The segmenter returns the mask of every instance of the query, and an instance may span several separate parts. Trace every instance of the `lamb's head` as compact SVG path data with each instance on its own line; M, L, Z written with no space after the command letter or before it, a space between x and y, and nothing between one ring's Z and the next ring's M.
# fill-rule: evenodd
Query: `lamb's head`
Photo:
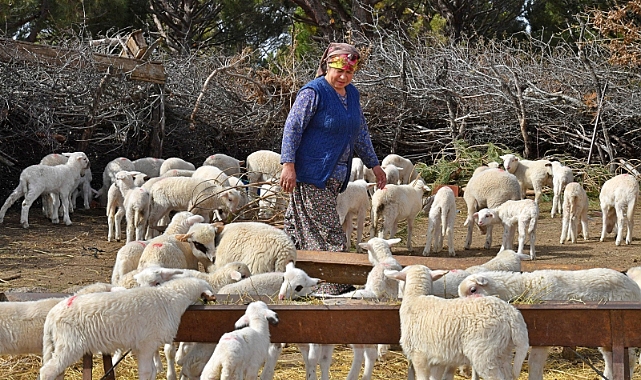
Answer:
M485 235L487 231L487 226L496 223L497 219L495 214L491 209L484 208L473 214L473 217L477 224L481 232L481 234Z
M392 253L390 247L395 244L399 243L401 240L400 238L388 239L384 239L376 237L371 239L364 243L359 243L360 247L368 251L368 258L371 264L374 265L382 260L387 257L391 257Z
M292 299L309 295L312 291L313 287L324 281L320 279L310 277L307 273L300 269L295 267L294 262L289 262L286 266L286 270L283 275L284 279L279 292L279 300Z
M228 188L220 193L219 197L223 206L223 209L218 211L225 214L223 217L225 221L227 214L232 213L238 212L238 207L241 200L241 194L239 190L232 188Z
M229 262L222 267L216 271L224 271L229 273L230 279L236 282L251 276L251 272L249 268L245 263L241 262Z
M504 160L503 161L503 168L510 173L514 173L516 170L518 164L519 158L517 157L513 154L506 154L499 157Z
M166 227L165 233L186 233L193 225L197 223L201 223L205 222L205 218L200 215L196 215L188 211L182 211L175 214L172 218L170 224Z
M244 315L235 323L235 329L240 329L245 327L250 326L252 321L260 320L264 319L273 325L277 325L279 321L277 313L269 309L265 303L261 301L256 301L249 304Z
M216 245L216 235L221 231L221 227L217 224L201 223L196 223L191 226L186 234L180 234L176 235L176 239L182 242L186 242L190 244L193 255L199 259L207 259L213 262L215 255Z
M415 180L411 182L411 184L415 189L419 189L420 190L424 193L431 191L431 188L427 186L423 180L419 178L420 179L415 179Z
M75 152L71 153L64 153L64 155L68 157L67 165L73 166L81 169L81 172L83 175L85 170L90 168L90 163L88 158L84 152Z
M428 295L432 294L432 282L445 275L448 271L446 270L431 270L427 267L423 265L409 265L400 271L396 270L385 270L384 273L386 277L405 283L403 290L404 295Z
M460 297L477 296L485 296L496 293L492 291L492 278L485 276L482 271L481 273L473 274L467 277L459 284L459 288L458 292Z

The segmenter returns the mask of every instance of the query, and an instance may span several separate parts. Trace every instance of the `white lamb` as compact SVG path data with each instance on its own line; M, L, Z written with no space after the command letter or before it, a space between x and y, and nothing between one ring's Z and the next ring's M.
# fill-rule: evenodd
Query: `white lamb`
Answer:
M439 189L435 195L428 212L428 227L426 237L426 244L423 252L423 256L429 256L430 252L440 252L443 247L443 241L446 235L448 238L448 248L449 256L455 256L454 241L454 227L456 212L456 202L453 190L445 186ZM432 251L432 239L434 239L434 245Z
M403 157L397 154L389 154L382 160L381 165L383 167L390 164L394 165L398 168L400 168L400 180L397 184L408 184L415 179L419 178L419 174L410 160Z
M282 168L280 161L280 154L269 150L258 150L248 155L246 159L247 173L250 184L269 181L275 179L279 179Z
M149 157L144 157L135 160L132 162L136 171L147 174L150 177L160 177L160 169L165 160L161 158Z
M606 302L611 301L630 301L637 302L641 301L641 290L637 284L627 276L615 270L603 268L595 268L584 270L540 270L522 273L497 271L483 272L471 275L462 282L459 287L459 293L460 297L475 296L497 296L504 300L512 300L516 298L542 300L573 300ZM529 359L529 380L542 380L544 363L547 356L547 347L532 347ZM603 347L599 349L604 357L605 365L604 374L605 378L612 378L612 358L611 351ZM630 350L630 369L634 368L634 350Z
M43 345L43 328L46 316L50 309L64 298L48 298L35 301L13 302L0 302L0 339L0 355L42 354Z
M43 352L43 365L40 370L40 380L53 380L69 366L77 361L86 353L107 353L130 349L138 360L138 373L140 379L154 379L156 368L153 362L154 355L162 344L171 344L177 332L182 315L187 308L199 300L203 294L213 296L212 287L203 280L187 277L173 280L156 287L140 287L118 292L106 292L72 296L60 302L50 310L44 325Z
M204 273L199 271L186 269L165 268L156 266L147 267L139 271L132 276L135 283L126 288L132 288L136 286L156 286L179 277L193 277L205 280L211 286L214 293L218 292L223 286L239 281L250 276L251 274L245 263L236 262L229 263L221 268L210 273ZM198 371L198 376L193 378L198 378L207 360L213 351L212 344L196 343L189 346L189 349L193 351L187 353L188 357L185 363L178 363L186 366L181 369L181 373L186 374L189 379L190 371ZM164 350L167 363L167 379L176 379L176 374L175 365L179 358L174 344L166 344ZM186 353L184 349L178 349L182 356ZM203 354L208 354L207 358L202 358Z
M201 263L206 271L212 271L214 266L209 257L212 257L215 250L215 242L218 231L218 227L207 223L197 223L191 226L187 234L169 235L164 234L149 241L147 245L144 249L138 263L138 269L142 269L149 266L160 266L169 268L190 269L198 270Z
M495 224L502 224L503 228L503 236L501 250L508 249L512 249L513 242L515 233L518 228L518 254L523 254L526 237L529 237L530 245L530 257L532 261L536 259L535 247L536 235L536 229L538 221L539 211L538 205L535 201L526 199L516 201L509 200L498 206L493 208L486 208L482 209L473 215L477 222L480 228L486 228L490 225Z
M319 284L321 280L317 278L313 278L308 275L302 269L296 268L294 262L288 263L284 272L279 271L255 274L243 280L222 287L218 292L220 294L227 294L245 296L257 296L262 295L279 299L280 300L289 300L307 296L311 293L313 287Z
M336 206L342 228L345 233L348 245L351 249L351 238L354 225L354 219L356 219L356 252L360 253L362 250L360 244L362 240L362 236L367 213L371 206L368 190L376 184L370 184L362 179L360 179L349 182L345 190L337 196Z
M161 176L168 171L173 169L196 170L195 165L181 158L177 157L172 157L165 159L161 166L159 171L159 175Z
M93 179L90 168L88 168L82 172L77 186L73 191L70 199L69 208L70 213L72 213L76 206L77 196L82 193L83 201L83 205L85 209L90 209L90 202L94 195L98 192L91 187L91 183ZM67 164L69 153L61 153L63 154L51 153L42 158L39 164L44 165L53 166ZM47 194L47 196L41 196L44 217L51 218L51 215L53 204L51 196Z
M69 205L70 195L77 186L77 182L81 176L81 173L89 167L89 161L84 152L75 152L70 154L66 164L54 166L40 165L33 165L26 168L20 174L19 184L8 197L0 210L0 223L2 223L7 210L20 198L24 196L20 220L23 228L29 228L28 217L29 209L34 201L44 193L57 194L53 197L54 205L51 215L52 223L59 224L58 207L62 203L63 213L63 220L66 225L72 225L69 215Z
M446 370L465 364L470 364L480 376L486 379L518 379L529 344L527 327L521 313L513 306L495 297L474 297L451 299L444 299L431 295L432 281L442 275L444 271L430 271L427 267L420 265L412 265L401 271L388 271L388 276L405 282L405 288L399 313L401 322L401 347L411 363L417 379L441 379Z
M121 171L116 173L114 182L110 186L107 195L107 201L106 212L108 224L108 241L116 240L120 242L121 232L121 226L122 218L126 216L125 199L125 195L132 189L143 185L148 178L148 175L137 171ZM147 198L147 207L147 211L149 206L149 201Z
M490 162L486 165L482 165L476 168L474 171L472 176L473 176L487 169L492 168L500 168L500 163L493 161L491 162Z
M205 366L201 376L201 380L238 379L257 379L260 367L267 361L270 342L269 323L278 324L278 317L276 313L269 309L263 301L257 301L249 304L244 315L235 323L236 330L222 335L210 359Z
M112 271L111 282L114 285L118 285L123 286L120 282L124 275L137 269L140 258L148 242L144 241L133 241L126 244L118 250Z
M221 169L228 176L235 176L241 174L241 167L246 163L231 156L221 153L217 153L212 155L211 155L204 161L203 166L215 166Z
M390 279L385 276L385 270L401 270L401 266L393 256L390 247L400 241L400 239L385 240L380 238L373 238L365 243L360 243L361 247L367 250L369 260L373 267L368 274L365 288L335 296L322 295L322 297L335 298L350 298L397 299L399 295L399 286L395 280ZM334 345L322 345L314 344L304 345L300 344L299 348L304 359L307 379L316 379L316 365L320 366L322 380L329 380L329 369L331 365ZM350 370L347 377L348 380L356 380L364 362L363 380L367 380L371 378L372 373L375 362L387 349L387 345L377 345L351 344L354 356Z
M236 211L240 196L237 190L216 185L200 179L183 177L165 177L155 182L149 190L151 199L151 205L148 223L151 228L155 227L161 219L173 211L182 211L187 210L204 217L206 221L210 221L212 212L226 214Z
M135 171L135 167L132 161L127 158L123 157L118 157L107 163L105 167L102 175L103 183L101 188L95 198L100 198L102 204L106 204L107 200L106 198L111 185L115 180L116 173L123 171Z
M533 189L535 193L535 201L538 205L542 192L543 186L553 186L552 178L553 180L552 163L548 160L526 160L520 159L513 154L506 154L499 157L504 160L503 165L505 170L515 175L520 183L521 189L521 196L525 200L527 189Z
M587 195L581 184L575 182L571 182L566 185L563 195L563 199L562 212L563 216L562 223L562 230L560 240L560 244L564 244L565 240L569 240L573 243L577 242L578 230L579 220L581 223L581 229L584 240L589 240L588 217L588 210L589 204Z
M475 224L473 214L483 208L491 208L496 207L508 200L517 200L521 199L521 192L519 183L516 177L508 172L500 169L489 168L476 174L469 180L464 192L463 197L467 206L467 216L464 226L467 226L467 234L465 242L464 249L469 249L472 242L472 233ZM481 233L487 233L484 249L489 249L492 242L492 226L490 225L486 230L482 229Z
M287 208L289 196L281 191L282 189L280 185L276 183L264 183L260 186L259 209L259 217L268 219L280 214L282 215Z
M364 179L364 173L365 167L363 162L360 158L356 157L352 157L352 164L350 172L350 181L356 181L354 180Z
M497 253L495 257L485 263L478 265L469 267L465 269L451 269L443 276L433 282L432 290L434 295L444 298L454 298L458 297L458 292L459 286L464 279L468 276L474 273L502 270L501 271L521 272L521 262L524 260L530 260L530 255L519 254L510 249L506 249Z
M370 236L375 236L377 230L379 217L383 217L383 226L379 233L379 237L384 238L391 238L396 234L399 221L407 220L407 249L412 250L412 231L414 220L422 208L423 193L430 190L421 179L418 179L407 185L388 185L383 189L377 189L372 198L371 223Z
M206 165L197 168L193 173L191 177L211 181L216 184L229 187L230 185L227 174L221 169L215 166Z
M620 174L608 180L603 184L599 197L602 214L602 231L600 241L603 242L607 233L612 232L616 224L617 232L615 243L617 246L621 245L623 237L623 229L627 224L626 244L631 244L634 223L633 219L636 202L639 192L639 185L637 180L632 175L626 174Z
M558 161L552 161L553 185L553 198L551 212L552 219L557 213L561 213L562 207L562 196L564 192L567 185L568 184L574 181L574 176L571 168L564 166Z
M170 169L163 173L160 177L191 177L195 171L196 170L186 169Z
M279 228L260 222L236 222L225 225L221 232L217 235L215 252L210 258L215 264L217 268L229 262L239 261L247 264L252 274L256 274L276 271L283 272L289 262L296 262L297 252L294 244L289 236Z
M381 166L384 171L386 174L386 182L389 184L394 184L398 185L402 184L401 182L401 178L402 168L400 168L392 164L388 164L384 166Z

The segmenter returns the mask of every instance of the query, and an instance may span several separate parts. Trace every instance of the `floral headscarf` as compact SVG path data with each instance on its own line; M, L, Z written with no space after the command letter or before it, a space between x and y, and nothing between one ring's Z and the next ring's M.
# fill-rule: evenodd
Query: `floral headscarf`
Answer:
M320 60L316 75L316 77L322 76L327 73L327 67L337 68L339 69L357 71L360 58L360 52L352 45L345 43L330 43Z

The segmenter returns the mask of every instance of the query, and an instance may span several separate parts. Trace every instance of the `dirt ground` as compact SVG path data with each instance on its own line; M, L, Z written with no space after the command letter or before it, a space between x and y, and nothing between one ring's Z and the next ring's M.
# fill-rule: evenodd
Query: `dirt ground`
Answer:
M70 288L99 281L109 282L117 251L125 243L107 242L107 223L104 208L76 211L72 216L73 226L54 225L42 217L39 207L33 206L30 215L30 228L25 230L19 223L19 205L14 205L0 226L0 293L12 290L62 292ZM641 232L636 228L632 245L614 246L614 235L607 236L605 242L600 242L601 220L598 203L593 201L590 208L590 239L586 241L580 240L575 244L559 244L561 221L560 217L550 218L550 200L545 198L541 205L541 214L537 231L537 262L543 265L570 264L588 267L607 267L623 270L641 264ZM594 379L599 378L585 362L577 359L568 360L561 357L561 349L556 347L546 367L545 380ZM457 198L457 207L460 211L457 217L455 231L455 247L458 257L493 257L498 250L500 243L500 233L495 235L492 250L482 250L484 239L475 229L471 250L463 250L466 228L462 226L466 215L466 207L462 198ZM0 379L23 380L34 378L40 364L39 359L33 356L18 356L0 360ZM275 379L305 378L303 360L294 346L287 348L279 360ZM377 362L373 375L373 379L391 379L405 373L407 363L401 352L394 350L389 353L384 361ZM414 248L411 253L405 248L407 231L403 224L399 234L404 240L393 248L395 255L421 255L425 243L426 219L421 213L415 222L413 242ZM331 379L345 378L350 366L352 357L351 352L346 346L337 346L331 372ZM128 357L118 372L117 379L136 380L136 363ZM582 349L582 355L602 369L602 362L596 349ZM81 362L67 371L66 378L81 380ZM637 208L634 219L638 222L641 218L641 208ZM99 379L102 371L98 369L94 371L94 379ZM519 378L527 379L527 365ZM444 251L437 256L446 257L448 252ZM94 368L101 368L101 363L97 362ZM635 379L641 379L635 374Z
M76 285L83 285L98 281L109 282L116 254L124 242L107 242L107 223L104 208L77 211L71 216L72 226L54 225L41 216L40 208L34 205L30 211L30 229L23 229L19 222L19 204L15 204L9 211L0 227L0 293L17 288L40 289L53 292L59 292ZM590 267L608 267L622 271L633 266L641 265L641 231L639 227L633 232L633 241L631 245L615 246L613 234L607 235L605 242L600 242L601 218L597 201L591 201L589 226L590 238L587 242L581 239L575 244L559 244L561 217L550 218L550 199L542 201L536 241L537 262L541 264L569 264ZM489 259L496 254L500 245L500 232L495 234L491 250L482 250L484 239L475 228L471 250L463 250L466 229L463 225L467 211L462 197L457 199L458 214L455 229L455 249L458 257L485 257ZM414 226L412 252L405 249L407 232L403 225L398 234L404 239L392 249L396 255L421 255L425 243L426 219L421 213ZM641 220L641 207L637 207L634 218L637 222ZM448 253L444 250L437 256L446 257Z

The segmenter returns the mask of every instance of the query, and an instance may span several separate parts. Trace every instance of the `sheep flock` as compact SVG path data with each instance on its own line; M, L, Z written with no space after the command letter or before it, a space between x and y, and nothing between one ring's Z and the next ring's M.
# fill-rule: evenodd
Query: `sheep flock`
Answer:
M18 234L34 236L33 249L40 254L57 253L38 245L37 235L60 228L62 236L91 206L95 223L103 224L86 235L110 251L84 247L81 254L99 258L112 270L106 275L84 273L46 301L0 301L0 357L10 361L18 355L31 354L40 358L39 379L55 379L81 360L84 353L109 353L116 359L131 351L139 379L278 379L278 364L284 345L269 338L280 318L265 302L247 304L245 313L219 342L204 343L173 342L182 313L191 305L212 302L213 295L265 296L275 303L338 298L400 301L401 336L400 347L407 364L397 376L420 379L515 379L544 380L547 348L529 348L525 321L510 301L538 286L545 288L532 297L542 300L626 301L641 302L641 269L632 264L617 271L602 266L591 271L567 270L521 272L521 262L545 266L546 257L591 244L603 247L604 253L640 244L634 229L640 178L633 173L612 174L601 186L598 197L588 198L579 172L555 160L523 160L511 153L500 157L503 163L489 162L477 168L467 183L451 186L424 182L417 164L395 154L380 159L392 181L382 190L368 180L367 169L353 164L349 190L339 196L337 210L352 253L366 254L372 266L366 285L339 296L314 291L317 285L332 278L315 278L296 267L297 253L291 240L279 229L290 196L278 189L279 153L259 150L245 158L212 153L201 165L177 157L129 159L117 156L103 168L93 168L84 152L67 152L59 163L42 162L24 169L12 193L0 207L0 245L10 247ZM376 379L373 365L385 366L389 346L354 344L347 346L354 359L346 379ZM316 365L321 365L320 379L329 380L334 346L298 342L307 379L316 379ZM433 269L419 264L403 267L394 259L403 254L454 263ZM11 292L11 279L35 278L25 266L17 277L3 276L0 291ZM601 369L608 378L612 375L611 351L603 346ZM535 233L543 218L556 236ZM475 258L475 264L457 268L460 258ZM503 238L492 241L492 233L500 230ZM630 349L630 364L635 363L634 349ZM42 215L32 204L42 203Z

